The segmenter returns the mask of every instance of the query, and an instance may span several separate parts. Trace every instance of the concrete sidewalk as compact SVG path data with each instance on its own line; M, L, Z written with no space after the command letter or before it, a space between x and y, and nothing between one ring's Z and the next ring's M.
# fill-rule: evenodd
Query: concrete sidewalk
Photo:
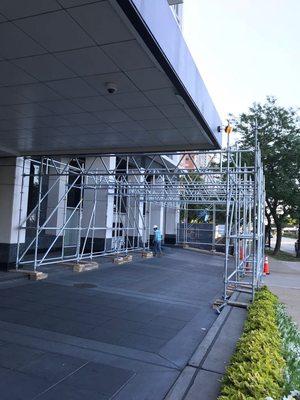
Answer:
M270 289L275 294L279 297L280 301L286 305L288 313L289 313L300 328L300 262L291 262L279 261L269 257L270 269L270 274L264 278L264 282Z

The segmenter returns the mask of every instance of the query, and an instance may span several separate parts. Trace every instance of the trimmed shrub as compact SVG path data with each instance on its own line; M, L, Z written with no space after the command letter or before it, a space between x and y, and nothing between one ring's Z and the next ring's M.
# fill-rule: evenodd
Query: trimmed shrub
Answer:
M282 356L282 342L279 330L277 324L277 318L276 311L278 303L277 297L270 292L265 286L256 293L254 302L249 308L249 312L244 327L244 331L237 345L235 353L232 358L224 376L222 386L220 400L261 400L269 396L275 399L281 399L283 394L285 362Z

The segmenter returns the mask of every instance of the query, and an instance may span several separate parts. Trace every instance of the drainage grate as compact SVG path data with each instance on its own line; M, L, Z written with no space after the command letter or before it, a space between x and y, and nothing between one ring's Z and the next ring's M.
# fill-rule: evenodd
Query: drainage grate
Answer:
M77 288L93 288L97 287L97 285L89 283L75 283L73 286Z

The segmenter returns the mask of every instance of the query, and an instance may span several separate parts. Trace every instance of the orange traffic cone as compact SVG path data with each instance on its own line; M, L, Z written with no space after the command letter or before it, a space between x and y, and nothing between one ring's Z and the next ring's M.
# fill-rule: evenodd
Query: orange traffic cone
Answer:
M241 245L239 252L239 259L242 260L244 259L244 253L243 248Z
M269 265L268 258L266 255L265 257L263 271L264 274L268 275L270 274L270 270Z

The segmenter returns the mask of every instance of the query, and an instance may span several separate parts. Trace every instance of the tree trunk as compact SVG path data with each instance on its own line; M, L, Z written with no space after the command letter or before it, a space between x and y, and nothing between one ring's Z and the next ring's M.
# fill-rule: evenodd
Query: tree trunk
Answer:
M298 237L297 244L296 249L297 247L296 256L298 258L300 258L300 219L299 217L298 233Z
M276 242L275 247L273 253L275 255L279 252L281 247L282 231L282 227L280 223L275 221L276 229Z
M265 240L266 246L271 247L271 221L270 214L268 214L267 212L265 213L267 220L267 224L265 230Z

